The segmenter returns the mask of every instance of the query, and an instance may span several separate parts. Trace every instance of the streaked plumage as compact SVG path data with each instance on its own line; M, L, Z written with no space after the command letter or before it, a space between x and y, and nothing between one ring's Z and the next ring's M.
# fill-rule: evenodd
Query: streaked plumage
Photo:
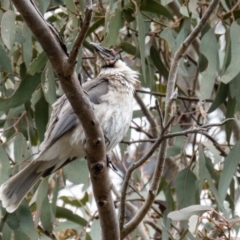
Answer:
M69 103L65 95L64 95L53 104L53 109L44 140L40 147L40 153L30 164L17 174L11 178L0 187L0 200L8 212L13 212L19 205L26 194L37 181L39 178L47 176L74 159L84 157L85 155L83 144L85 140L85 136L82 126ZM138 73L130 69L125 63L121 61L113 50L104 48L96 44L92 44L98 52L102 65L101 71L97 78L83 84L83 88L93 105L94 112L102 128L104 134L109 141L106 145L107 152L111 151L122 139L129 127L132 118L134 89L138 82Z

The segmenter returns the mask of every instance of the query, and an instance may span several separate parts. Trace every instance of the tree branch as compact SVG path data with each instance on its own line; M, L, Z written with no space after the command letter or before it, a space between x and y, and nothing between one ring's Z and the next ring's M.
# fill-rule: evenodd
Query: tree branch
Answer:
M166 94L165 93L153 92L148 91L140 89L136 90L136 92L138 92L151 95L161 97L166 97ZM182 100L195 102L199 102L200 101L199 98L189 97L177 96L177 99ZM206 99L203 101L208 102L213 102L213 99Z
M46 53L61 83L63 89L82 125L86 136L86 143L85 147L92 184L94 196L97 204L102 232L102 240L115 239L119 239L119 232L118 223L111 194L111 182L108 173L108 168L106 162L105 142L103 134L98 121L95 116L91 105L88 99L85 95L78 81L76 72L74 70L77 54L86 33L91 16L91 9L92 3L90 0L86 0L86 14L84 22L86 25L79 34L74 44L74 48L72 52L70 62L59 41L52 32L42 17L35 8L31 1L27 0L11 0L41 45Z
M159 130L157 122L152 114L146 106L140 96L136 93L135 96L135 98L141 109L144 115L147 119L150 125L150 131L152 136L156 138L158 134Z
M174 55L174 56L170 70L169 75L167 88L165 111L164 125L165 127L172 115L172 97L174 93L175 84L176 84L177 71L179 64L180 60L182 56L193 41L198 35L205 25L210 16L220 0L213 0L206 11L202 18L194 29L181 45ZM167 145L168 144L167 140L163 140L161 145L159 153L158 159L153 176L152 182L146 200L138 212L130 221L130 222L125 225L121 232L121 239L127 236L142 220L150 208L156 196L159 184L161 179L163 167L164 168ZM128 175L128 171L127 173L126 177Z

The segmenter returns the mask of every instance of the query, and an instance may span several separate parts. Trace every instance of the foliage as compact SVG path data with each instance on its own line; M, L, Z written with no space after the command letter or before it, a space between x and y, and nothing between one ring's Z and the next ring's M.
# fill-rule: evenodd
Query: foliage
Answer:
M240 142L239 138L240 82L240 15L239 3L233 0L221 2L200 34L183 57L178 68L177 87L179 94L176 103L176 115L171 132L185 131L204 124L218 122L226 118L235 118L234 122L212 128L205 134L191 134L171 138L167 150L167 158L157 196L151 209L146 215L140 226L129 235L129 239L184 239L228 239L237 235L239 231L238 205L239 197L239 168ZM128 65L140 72L140 77L143 91L138 93L145 104L134 111L132 126L125 138L111 158L119 171L111 173L115 186L116 204L118 208L120 187L117 183L125 177L127 168L133 163L142 158L149 150L161 131L160 116L154 100L159 100L160 107L164 110L166 86L172 59L180 45L199 21L209 4L205 1L125 0L127 1L100 1L95 3L92 21L81 53L78 58L77 71L81 73L83 79L92 79L99 71L89 41L100 42L105 46L123 50L121 56ZM0 184L24 167L26 163L33 159L44 136L52 105L63 92L50 63L41 47L9 0L2 0L0 14L1 27L0 48L0 119L1 135L0 158ZM4 240L17 239L54 239L99 239L99 223L85 160L76 160L34 187L16 212L8 215L2 207L0 229ZM83 1L63 0L43 1L37 0L36 5L47 20L57 28L70 51L83 19L84 9ZM126 200L138 209L146 197L158 154L156 149L146 163L133 172ZM151 116L157 123L157 129L146 116L146 109L150 110ZM183 208L187 209L188 217L184 218L179 212L172 212ZM127 208L126 222L136 213Z

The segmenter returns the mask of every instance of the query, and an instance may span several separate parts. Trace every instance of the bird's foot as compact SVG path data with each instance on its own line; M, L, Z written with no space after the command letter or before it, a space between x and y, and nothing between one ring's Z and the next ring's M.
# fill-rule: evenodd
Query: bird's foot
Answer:
M108 167L117 172L118 170L114 165L110 159L108 155L107 154L106 160L107 158L107 167Z
M107 135L104 135L105 140L105 144L109 144L108 145L110 144L110 140L105 136Z

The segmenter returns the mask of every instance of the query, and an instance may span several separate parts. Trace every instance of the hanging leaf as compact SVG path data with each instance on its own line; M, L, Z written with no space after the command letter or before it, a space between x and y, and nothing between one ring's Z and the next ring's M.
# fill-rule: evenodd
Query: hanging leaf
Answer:
M87 222L84 218L81 217L76 214L75 214L70 210L62 207L58 207L57 205L56 212L56 217L59 218L63 218L78 224L82 226L86 226Z
M144 81L146 81L146 73L145 56L145 26L142 14L140 12L138 7L136 5L136 15L138 30L138 36L140 51L141 68L142 69Z
M14 12L10 10L7 10L3 15L1 25L1 33L2 39L4 43L9 50L11 50L13 46L15 38L15 28L16 30L15 17L16 17Z
M49 116L49 111L48 107L49 107L48 103L46 101L42 91L40 89L41 93L41 96L38 102L36 103L35 108L34 114L37 130L40 142L42 142L44 139L44 134L46 130L47 123L48 123Z
M240 26L236 23L238 22L233 22L230 28L231 49L231 59L230 63L228 67L222 76L220 80L225 84L229 82L235 77L237 76L237 75L240 71L239 67L240 57L240 53L239 55L240 49Z
M115 45L117 41L119 34L119 30L123 27L123 23L122 12L120 5L115 11L113 15L110 17L109 24L108 28L109 30L105 39L103 45L107 47L109 47Z
M172 219L174 221L178 221L187 220L193 215L201 215L205 212L208 211L212 211L215 209L209 206L196 205L192 205L192 206L187 207L177 211L170 212L168 215L168 217Z
M166 17L172 20L174 20L173 16L166 7L165 7L158 2L154 0L143 0L141 4L140 5L140 9L141 11L145 11L155 13L159 15L165 16Z
M21 81L20 85L18 88L11 97L4 99L0 99L0 111L5 111L11 108L13 108L21 105L30 100L31 96L35 90L39 85L41 80L41 74L37 74L32 76L30 75L29 75Z
M30 65L28 69L29 76L30 75L35 75L36 73L40 73L43 69L45 66L48 59L45 52L43 52L45 51L41 52L38 56Z
M162 61L160 57L160 53L158 53L154 46L151 46L150 53L151 58L153 62L153 63L158 70L160 75L163 75L166 80L168 79L168 71Z
M178 200L178 207L181 208L187 207L192 205L198 203L199 201L197 193L196 183L197 179L195 175L193 173L189 168L185 168L177 174L175 181L177 198Z
M10 73L12 73L12 68L10 60L5 50L1 44L0 45L0 69L5 72Z
M229 93L229 84L220 83L217 93L217 94L211 106L208 111L208 113L210 113L217 109L220 105L224 103L224 102L227 98Z

